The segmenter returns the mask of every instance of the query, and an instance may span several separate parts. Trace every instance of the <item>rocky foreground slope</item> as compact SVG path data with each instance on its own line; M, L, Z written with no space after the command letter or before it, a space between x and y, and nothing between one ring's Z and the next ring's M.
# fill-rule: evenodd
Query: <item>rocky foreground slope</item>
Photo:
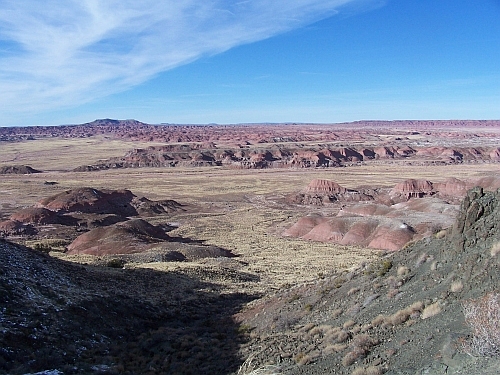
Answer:
M424 239L398 252L380 257L378 261L361 265L353 270L323 275L315 282L296 286L259 301L236 315L236 320L247 329L251 341L242 348L248 359L244 366L248 370L267 368L267 373L304 374L354 374L358 375L395 374L497 374L500 367L500 190L485 193L480 187L467 192L454 227L438 236ZM465 310L472 311L466 322L464 315Z
M24 374L53 369L52 374L221 374L236 371L241 361L237 350L243 339L231 317L253 296L223 293L217 285L211 283L210 279L225 279L231 282L242 282L246 276L235 272L160 272L144 269L128 270L117 268L84 266L61 261L31 249L0 240L0 374Z

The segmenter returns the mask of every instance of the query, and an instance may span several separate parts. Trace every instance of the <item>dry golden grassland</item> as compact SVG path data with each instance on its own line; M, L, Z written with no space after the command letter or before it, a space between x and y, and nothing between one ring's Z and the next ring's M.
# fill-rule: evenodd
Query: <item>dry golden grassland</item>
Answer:
M283 169L263 170L239 170L216 167L190 168L159 168L119 169L95 172L67 172L77 166L94 163L98 160L122 155L129 149L151 145L105 139L101 136L82 139L51 139L1 144L0 165L25 164L44 171L44 173L29 175L5 175L0 177L0 210L4 218L17 209L32 205L40 199L68 189L85 186L101 189L130 189L134 194L152 199L174 199L195 208L162 220L176 221L181 225L170 234L199 240L231 250L240 256L224 264L260 276L264 289L277 288L285 284L308 281L331 269L348 268L366 259L375 257L377 252L370 250L284 238L279 234L300 217L311 211L328 212L328 208L292 207L281 204L280 199L287 194L301 190L314 178L331 179L348 188L365 187L390 187L407 178L424 178L433 181L443 181L446 177L468 178L498 171L498 164L455 165L428 167L378 163L374 164L341 168L300 170ZM176 267L219 267L222 262L206 260L195 264L168 263L143 266L165 269ZM44 181L55 181L57 185L46 185Z

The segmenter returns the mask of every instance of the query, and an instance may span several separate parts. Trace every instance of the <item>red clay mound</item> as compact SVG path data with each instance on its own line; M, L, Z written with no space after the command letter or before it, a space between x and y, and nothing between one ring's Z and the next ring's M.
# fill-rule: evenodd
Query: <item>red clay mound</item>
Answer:
M368 245L368 247L388 250L392 251L396 251L401 249L404 245L413 239L414 233L406 224L401 224L397 227L384 225L379 225L373 234L373 238Z
M361 221L358 221L353 223L343 238L340 242L340 244L345 245L355 245L368 246L368 239L372 234L375 230L379 224L378 220L369 218L365 218Z
M333 242L338 243L341 241L349 226L349 223L345 220L338 219L322 222L316 226L306 234L301 237L305 239L322 242Z
M137 215L137 210L129 204L136 195L127 190L114 191L110 190L99 190L86 187L66 191L50 197L41 200L38 204L40 206L56 212L73 212L94 213L103 214L108 213L126 216L133 216Z
M68 254L86 254L97 255L120 254L129 254L142 252L161 242L171 239L160 227L156 227L141 219L135 219L105 227L96 228L77 237L68 247Z
M301 237L305 235L311 231L315 227L323 222L327 221L327 219L323 217L319 216L307 216L299 219L298 222L293 225L288 229L283 232L283 236L294 237Z
M56 212L47 209L42 207L34 207L30 208L26 208L16 212L11 215L10 219L16 221L23 223L30 223L42 225L49 224L55 224L60 223L60 219Z
M345 207L339 212L338 216L343 216L354 215L365 216L384 215L388 214L391 210L387 205L371 203L361 203Z

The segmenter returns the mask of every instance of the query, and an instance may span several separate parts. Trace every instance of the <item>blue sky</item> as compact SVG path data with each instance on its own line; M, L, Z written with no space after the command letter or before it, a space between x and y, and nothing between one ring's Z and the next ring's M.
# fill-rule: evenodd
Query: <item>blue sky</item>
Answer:
M1 0L0 5L0 126L23 125L55 125L87 122L97 118L133 118L150 123L339 122L366 119L500 119L500 0L254 0L238 1L216 0L51 0Z

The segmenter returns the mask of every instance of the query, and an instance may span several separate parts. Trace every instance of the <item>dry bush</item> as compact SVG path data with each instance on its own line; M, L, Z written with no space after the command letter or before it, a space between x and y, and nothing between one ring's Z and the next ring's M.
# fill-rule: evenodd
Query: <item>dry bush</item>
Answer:
M450 291L454 293L458 293L458 292L462 291L463 287L463 285L461 281L459 280L460 281L455 281L451 283L450 290Z
M400 276L406 276L410 273L410 269L408 267L404 266L399 266L397 270L397 275Z
M355 287L351 288L348 292L347 295L350 296L360 291L361 290L357 287Z
M365 351L361 350L352 350L346 354L343 358L342 360L342 364L347 367L348 366L352 365L354 363L359 359L365 356Z
M368 323L367 324L363 324L361 327L361 332L365 332L373 328L372 324Z
M447 230L442 230L438 231L435 235L436 240L437 239L441 239L445 237L447 233Z
M340 316L343 312L344 311L340 308L336 309L331 312L331 317L334 319Z
M388 318L386 322L391 325L395 326L401 324L405 322L409 319L410 315L410 313L405 309L398 311L389 317Z
M361 326L359 325L355 325L357 326L353 326L350 331L351 331L352 334L357 334L361 332Z
M500 356L500 294L496 293L489 293L481 298L474 300L465 301L462 305L466 323L472 328L473 335L470 341L464 345L464 349L470 354L474 354L482 356Z
M343 328L346 329L347 329L355 325L356 323L353 319L349 320L345 322L344 321Z
M351 373L351 375L366 375L366 372L364 368L362 367L357 367L359 368L355 368Z
M314 328L315 326L315 324L313 323L309 323L305 325L298 330L298 331L302 333L304 332L308 332Z
M493 244L491 249L490 252L492 257L494 257L500 254L500 241L497 241L497 242Z
M394 326L399 325L407 321L412 317L418 316L418 314L423 308L423 302L417 301L412 304L404 309L398 311L390 316L386 317L383 321L383 325L390 325ZM373 325L373 320L372 323Z
M383 373L382 369L376 366L368 366L365 371L365 375L380 375Z
M391 275L386 280L386 285L391 288L397 288L398 284L396 277Z
M386 320L386 316L379 314L378 316L373 319L372 319L371 323L374 327L382 325L385 321Z
M370 366L366 368L360 367L357 368L352 371L351 375L380 375L383 373L381 369L378 367L374 366Z
M391 289L387 292L386 297L390 299L390 298L394 298L399 292L399 290L397 289Z
M375 339L370 336L366 334L361 334L354 336L350 344L350 347L354 350L362 350L366 352L368 351L374 346L379 344L379 340Z
M426 306L423 310L421 316L422 319L426 319L434 316L440 313L441 311L441 307L439 302L436 302L436 303Z
M347 345L345 344L335 344L331 345L328 345L323 351L323 355L328 355L341 352L345 350L347 347Z
M336 341L339 343L345 342L349 338L349 334L345 331L341 330L342 331L339 331L336 337Z

